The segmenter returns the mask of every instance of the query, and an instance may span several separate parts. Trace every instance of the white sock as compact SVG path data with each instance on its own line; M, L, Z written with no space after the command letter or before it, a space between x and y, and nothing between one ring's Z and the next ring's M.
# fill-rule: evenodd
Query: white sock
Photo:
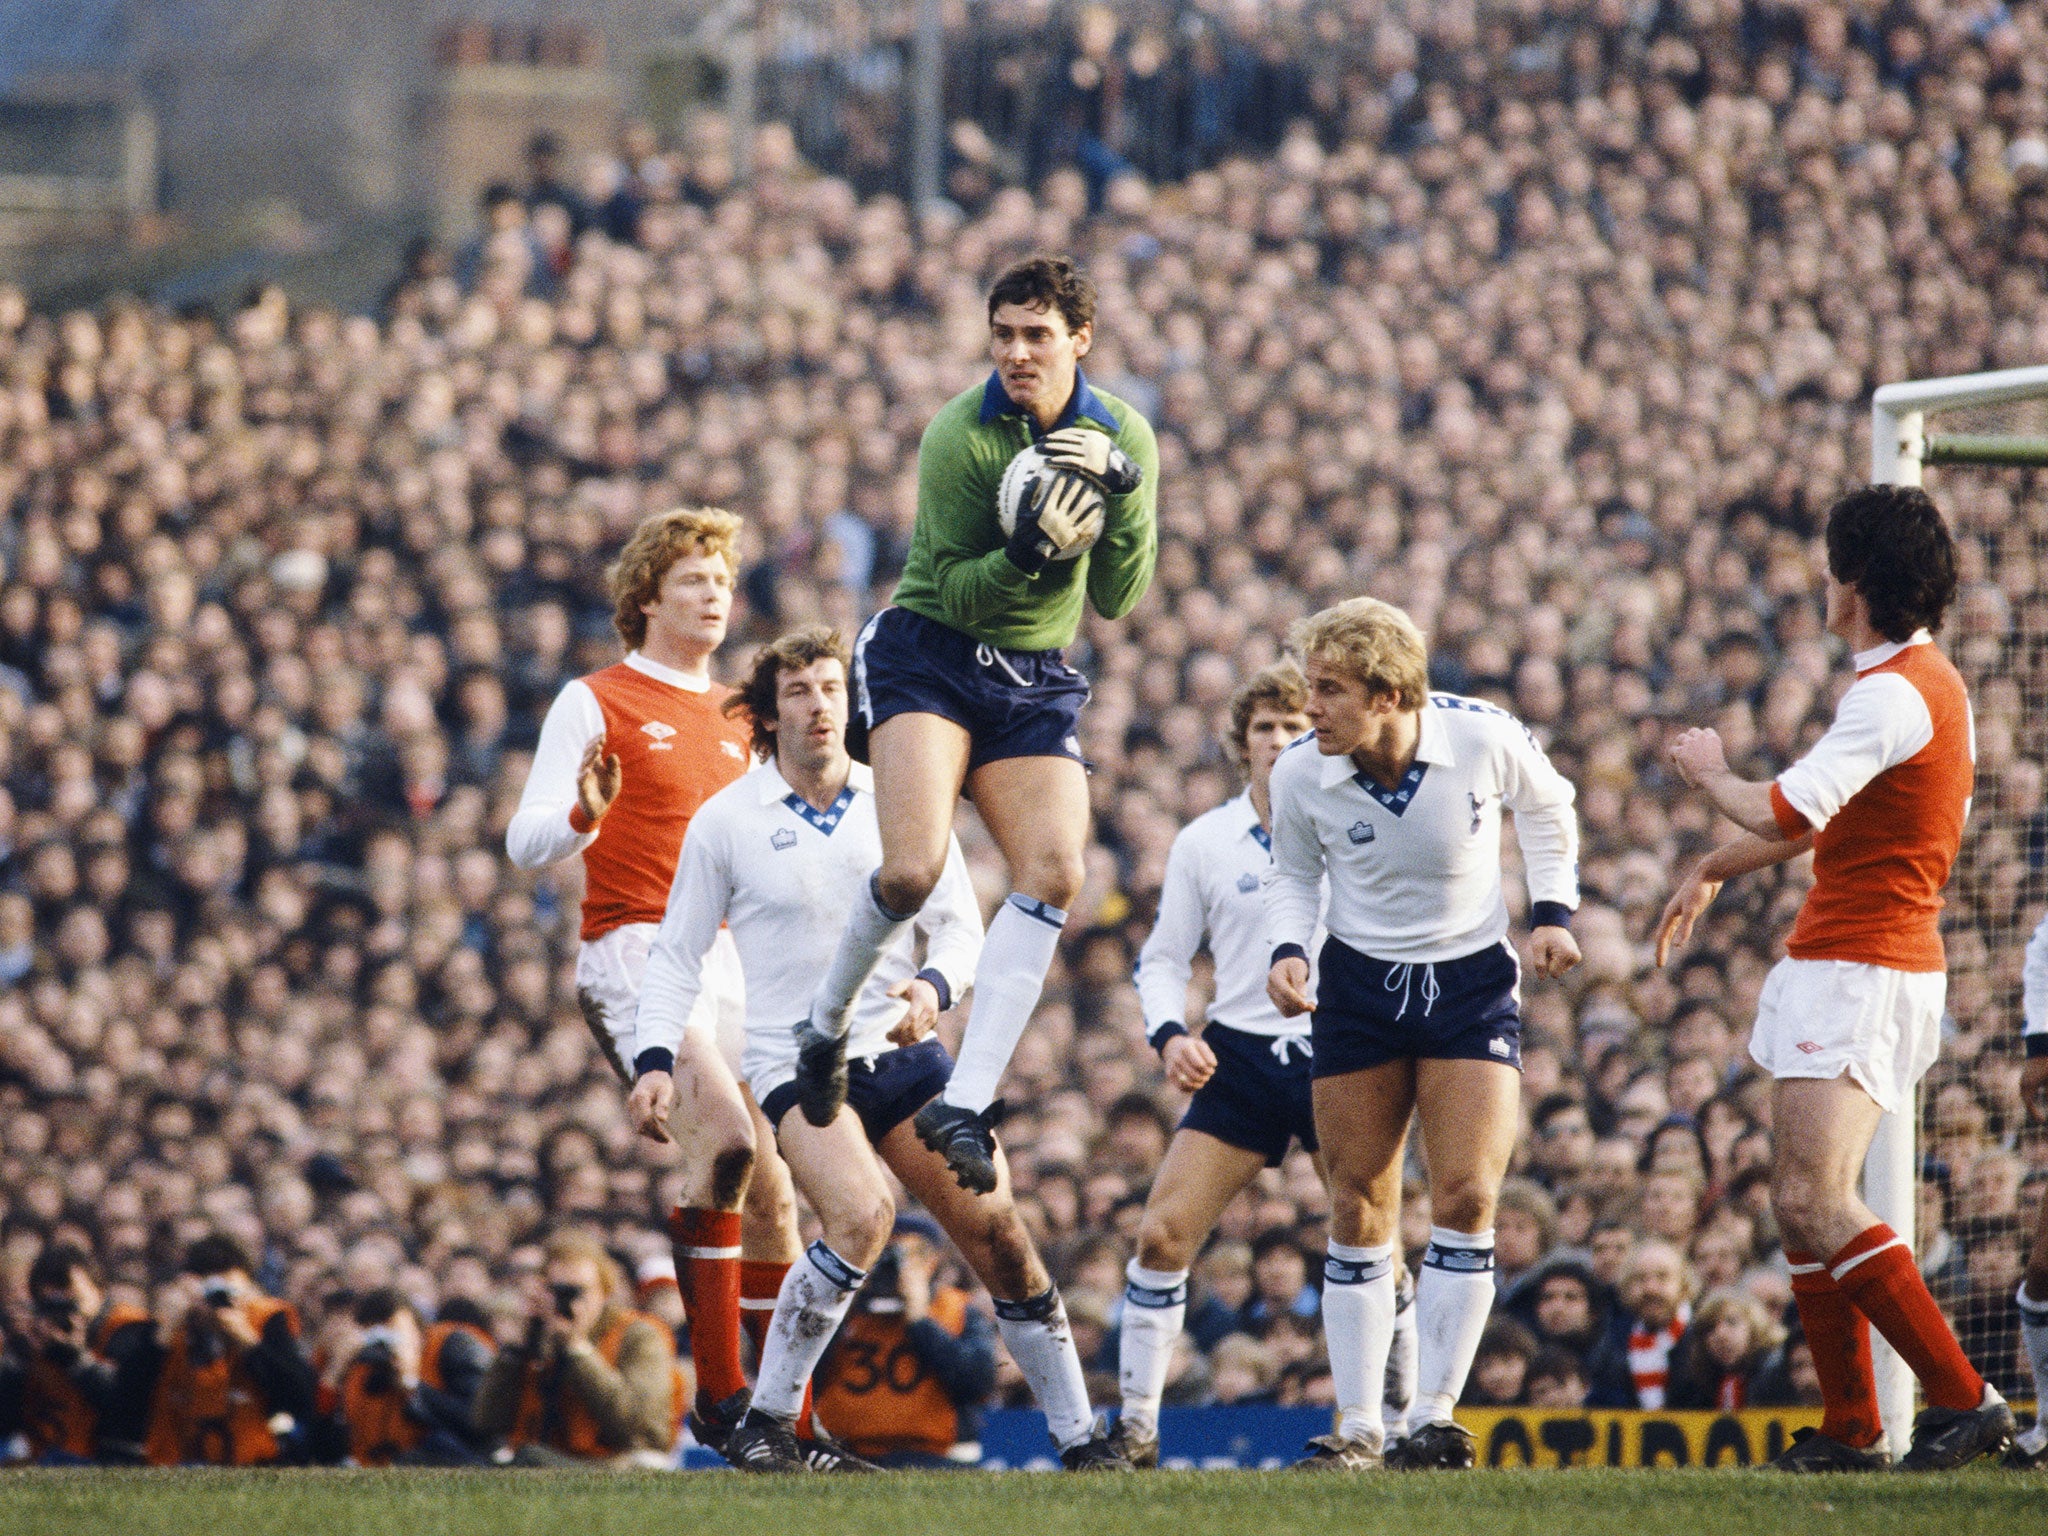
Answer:
M1120 1359L1121 1419L1146 1436L1156 1435L1158 1414L1175 1341L1182 1330L1186 1310L1188 1271L1156 1271L1143 1267L1134 1258L1127 1267L1127 1286L1120 1328Z
M1383 1391L1382 1420L1385 1433L1389 1440L1405 1437L1418 1382L1418 1330L1414 1281L1403 1275L1403 1283L1397 1283L1394 1325Z
M1020 1301L994 1300L1000 1334L1044 1413L1053 1442L1062 1450L1088 1439L1093 1430L1092 1412L1083 1371L1057 1287L1050 1287L1038 1296Z
M862 899L856 899L840 937L839 944L811 1005L811 1026L824 1034L844 1035L851 1006L872 975L884 952L906 931L916 915L900 916L883 907L876 888L876 877L871 875Z
M1414 1421L1421 1425L1451 1422L1495 1299L1493 1229L1471 1234L1433 1226L1417 1287L1418 1339L1418 1386L1413 1409Z
M943 1098L949 1105L981 1112L993 1101L1001 1078L1038 1001L1067 913L1019 894L1012 894L990 922L974 980L973 1000L957 1060Z
M805 1387L866 1276L820 1240L812 1242L801 1261L791 1266L783 1281L761 1355L751 1406L791 1422L799 1415Z
M2037 1427L2030 1433L2034 1446L2048 1436L2041 1427L2048 1424L2048 1300L2036 1300L2023 1280L2015 1299L2021 1314L2021 1334L2023 1347L2031 1366L2037 1407Z
M1326 1261L1322 1311L1339 1416L1338 1435L1379 1449L1385 1441L1380 1416L1380 1389L1384 1381L1396 1315L1391 1243L1369 1247L1329 1243Z

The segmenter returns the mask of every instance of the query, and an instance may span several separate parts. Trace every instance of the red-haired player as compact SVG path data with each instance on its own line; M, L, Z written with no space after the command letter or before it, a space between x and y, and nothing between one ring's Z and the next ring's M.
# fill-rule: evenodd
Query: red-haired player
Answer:
M2009 1408L1966 1358L1923 1281L1909 1248L1857 1195L1858 1176L1882 1114L1909 1110L1913 1087L1938 1056L1946 980L1939 897L1957 854L1972 792L1975 751L1970 706L1961 676L1930 641L1957 589L1956 550L1937 508L1919 488L1871 486L1842 498L1827 521L1827 628L1852 648L1857 675L1826 734L1772 783L1742 781L1728 767L1716 732L1690 729L1675 741L1670 757L1685 780L1751 834L1708 855L1670 899L1657 931L1658 961L1686 937L1725 879L1813 851L1814 884L1760 997L1750 1054L1774 1076L1772 1201L1792 1270L1793 1291L1823 1391L1825 1419L1772 1463L1785 1471L1861 1470L1886 1464L1868 1335L1873 1323L1918 1376L1930 1405L1916 1420L1905 1469L1950 1469L2004 1449L2016 1427Z
M731 691L711 681L708 661L725 637L737 572L740 518L721 510L681 508L650 516L636 529L607 575L617 632L630 649L621 662L566 684L547 713L520 805L507 830L507 853L522 868L536 868L581 854L586 872L576 984L586 1019L613 1070L628 1083L638 1001L649 945L663 917L686 829L702 803L749 768L748 732L722 709ZM758 1111L734 1074L744 1022L744 994L737 953L723 934L707 964L708 984L700 1002L711 1028L695 1032L676 1073L680 1091L675 1122L688 1183L669 1225L699 1387L691 1429L706 1444L718 1449L747 1405L738 1342L744 1292L763 1326L787 1269L798 1253L791 1184Z

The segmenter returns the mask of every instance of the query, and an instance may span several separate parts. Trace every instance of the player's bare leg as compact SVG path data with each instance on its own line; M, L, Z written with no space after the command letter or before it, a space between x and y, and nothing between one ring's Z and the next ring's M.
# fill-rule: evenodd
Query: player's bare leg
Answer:
M994 1126L1000 1112L993 1107L997 1086L1039 999L1070 905L1081 889L1090 810L1085 769L1072 758L1043 756L1000 759L973 770L966 786L986 827L1004 854L1012 873L1013 893L992 919L975 976L972 1004L951 1080L944 1094L920 1112L915 1126L927 1145L942 1154L963 1186L981 1194L994 1189Z
M1136 1254L1127 1268L1127 1286L1119 1338L1119 1372L1122 1407L1116 1426L1117 1440L1136 1465L1156 1465L1158 1451L1158 1413L1174 1344L1182 1329L1186 1312L1188 1272L1194 1257L1229 1204L1266 1166L1263 1154L1228 1144L1204 1131L1183 1128L1174 1133L1157 1172L1141 1219Z
M847 1011L886 950L913 921L943 873L955 809L965 777L971 741L965 729L942 716L914 712L893 716L874 727L868 740L883 858L864 898L856 902L806 1020L796 1026L800 1054L796 1081L802 1113L813 1126L830 1124L844 1102L846 1090L845 1037Z
M739 1280L743 1221L741 1214L756 1163L754 1121L746 1100L710 1030L685 1030L672 1071L676 1099L668 1118L669 1133L682 1151L684 1180L682 1201L670 1217L670 1234L679 1285L684 1298L698 1386L694 1415L706 1444L720 1439L736 1418L747 1387L740 1362Z
M787 1273L769 1326L749 1412L729 1441L725 1454L741 1471L803 1471L804 1463L794 1432L813 1373L871 1266L888 1242L894 1218L893 1196L855 1115L844 1109L827 1127L812 1126L801 1113L785 1115L780 1132L781 1152L794 1182L819 1218L822 1232ZM842 1470L867 1470L857 1461Z
M1312 1441L1306 1467L1356 1469L1376 1464L1384 1441L1379 1403L1396 1316L1394 1253L1399 1208L1401 1152L1416 1092L1415 1063L1398 1059L1376 1067L1316 1080L1313 1086L1316 1129L1327 1171L1332 1210L1322 1311L1340 1419L1334 1434Z
M995 1188L979 1195L962 1187L943 1157L924 1145L913 1126L907 1122L892 1129L880 1144L881 1158L954 1241L970 1268L990 1291L1005 1344L1029 1383L1064 1463L1072 1470L1128 1470L1129 1464L1095 1428L1083 1371L1059 1294L1015 1208L1005 1159L995 1150Z
M1418 1376L1410 1434L1395 1462L1406 1467L1471 1466L1473 1449L1469 1435L1454 1423L1451 1412L1462 1392L1494 1301L1493 1220L1499 1188L1512 1155L1518 1122L1520 1075L1516 1068L1494 1061L1425 1059L1415 1062L1417 1120L1428 1164L1433 1219L1430 1240L1417 1280Z
M2031 1368L2036 1394L2036 1424L2015 1438L2006 1465L2025 1468L2048 1468L2048 1195L2044 1195L2037 1210L2034 1236L2017 1302L2022 1316L2022 1340ZM2048 1064L2048 1059L2036 1058L2029 1065ZM2023 1094L2031 1106L2036 1094Z
M1845 1298L1890 1343L1918 1377L1930 1405L1915 1422L1912 1447L1901 1465L1911 1469L1947 1468L2005 1449L2015 1427L2009 1409L1968 1361L1927 1288L1908 1247L1864 1203L1857 1192L1860 1173L1883 1110L1847 1073L1833 1080L1781 1078L1774 1084L1772 1201L1796 1278ZM1878 1429L1878 1406L1860 1329L1852 1316L1841 1326L1808 1331L1831 1422L1845 1414L1874 1439ZM1805 1320L1810 1296L1795 1291Z

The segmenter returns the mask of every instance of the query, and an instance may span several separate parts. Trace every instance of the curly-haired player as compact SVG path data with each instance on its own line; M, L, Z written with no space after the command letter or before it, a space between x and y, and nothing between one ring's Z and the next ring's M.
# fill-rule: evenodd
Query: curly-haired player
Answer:
M576 982L585 1017L612 1070L628 1082L640 990L650 945L663 916L686 830L701 804L749 767L748 732L722 710L730 691L710 680L709 659L725 637L737 571L740 518L716 509L680 508L650 516L637 528L608 572L616 630L630 650L621 662L565 684L545 718L529 776L505 839L513 862L530 870L581 854L586 875ZM678 1128L689 1184L669 1222L679 1281L686 1302L699 1391L691 1428L714 1448L743 1413L746 1402L738 1340L745 1299L763 1326L784 1272L798 1255L793 1192L763 1120L735 1078L745 1005L738 958L728 938L714 948L700 1005L710 1026L697 1038L724 1044L694 1051L677 1068L686 1086Z

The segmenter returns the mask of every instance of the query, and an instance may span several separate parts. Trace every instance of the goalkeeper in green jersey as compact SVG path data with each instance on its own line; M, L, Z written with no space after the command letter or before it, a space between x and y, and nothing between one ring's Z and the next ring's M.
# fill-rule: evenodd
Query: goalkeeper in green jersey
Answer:
M908 927L941 876L957 798L968 793L1011 867L1015 890L988 926L967 1027L948 1088L917 1115L916 1131L969 1190L988 1193L998 1181L995 1089L1036 1004L1082 874L1090 803L1076 726L1089 686L1063 659L1088 603L1111 620L1129 612L1148 588L1156 560L1157 449L1151 425L1129 404L1091 388L1079 366L1094 341L1094 286L1065 258L1037 256L1006 270L989 293L991 377L948 402L925 431L919 451L919 499L908 562L892 602L863 629L854 651L854 723L873 768L883 859L846 926L808 1018L797 1024L799 1105L814 1124L829 1124L845 1102L845 1014L885 949ZM1025 497L1007 533L998 514L998 488L1013 457L1035 443L1049 465L1043 490Z

